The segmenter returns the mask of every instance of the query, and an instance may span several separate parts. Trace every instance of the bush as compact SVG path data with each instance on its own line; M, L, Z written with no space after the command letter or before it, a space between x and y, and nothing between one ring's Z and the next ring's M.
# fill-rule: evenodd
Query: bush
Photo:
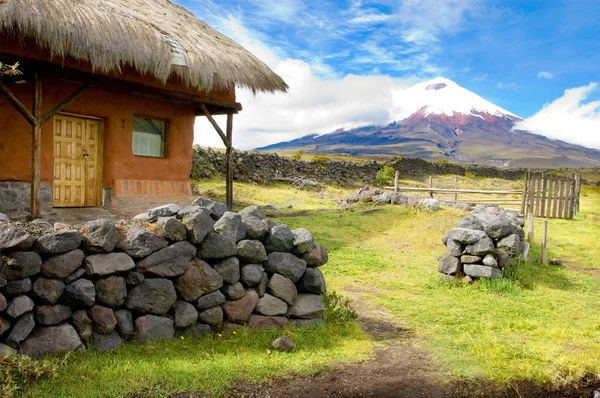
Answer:
M468 171L465 172L465 177L469 179L473 179L476 178L476 173Z
M313 162L316 167L320 169L324 169L327 165L328 162L330 162L330 158L324 155L318 154L320 155L316 155L313 159Z
M445 164L449 164L449 161L446 159L439 159L434 161L437 163Z
M334 291L324 293L323 298L326 311L324 318L325 322L349 322L358 318L358 314L350 305L350 300L338 294Z
M291 157L296 160L301 160L302 156L303 156L304 152L303 150L299 150L299 151L292 155Z
M17 355L0 357L0 396L5 397L11 397L16 395L25 386L31 383L41 377L56 377L58 368L65 363L69 355L65 356L63 360L52 359L54 360L34 360L27 356Z
M375 179L375 183L381 186L394 184L393 183L395 175L395 170L393 167L385 165L378 171Z

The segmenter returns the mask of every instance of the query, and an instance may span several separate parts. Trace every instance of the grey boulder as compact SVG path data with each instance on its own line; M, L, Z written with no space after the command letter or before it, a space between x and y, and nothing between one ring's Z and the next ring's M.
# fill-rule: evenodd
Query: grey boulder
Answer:
M65 284L61 280L57 279L51 279L40 277L34 282L32 287L33 295L43 303L48 304L52 304L56 303L65 290Z
M2 224L0 227L0 252L5 253L13 251L26 251L31 249L36 239L22 227L10 224Z
M211 293L201 296L196 302L196 306L199 310L203 310L218 306L226 302L226 296L220 291L218 290Z
M106 254L97 254L86 257L85 262L85 268L88 275L95 276L105 276L131 270L136 267L132 258L125 253L108 253Z
M67 305L78 308L90 308L94 303L96 294L94 284L90 281L86 279L80 279L66 286L63 296L64 303Z
M198 319L199 319L206 324L216 327L220 327L222 325L224 317L223 314L223 310L220 306L216 306L202 311L198 314Z
M124 278L119 276L111 276L104 279L98 279L95 284L96 296L96 301L99 303L109 307L117 307L122 306L127 295L127 286Z
M36 324L47 325L54 325L59 323L68 319L72 316L72 311L70 307L64 305L56 304L58 305L48 306L44 305L36 306L34 310Z
M10 317L14 319L19 317L28 312L32 311L34 307L34 303L32 299L27 296L23 295L15 298L8 302L8 306L5 313Z
M30 292L32 289L32 283L30 278L26 278L18 280L9 281L4 288L4 293L8 296L16 296ZM0 310L1 311L4 309Z
M245 286L250 287L257 285L260 281L262 277L264 270L262 266L258 264L249 264L241 267L241 281Z
M247 231L245 236L249 239L258 240L262 240L269 231L269 225L267 221L256 217L251 215L246 216L242 216L242 221L246 227Z
M279 224L272 227L269 231L265 239L265 247L268 253L275 252L289 252L293 250L294 246L294 235L287 225Z
M326 285L324 277L322 273L319 268L307 268L305 273L297 283L297 287L300 292L306 292L318 294L322 294L326 292Z
M287 303L280 299L275 297L268 294L266 294L258 300L255 311L260 314L268 316L285 315L287 311L288 307Z
M274 274L271 278L268 283L268 290L267 290L270 294L283 300L289 304L293 304L296 299L297 295L297 289L293 282L289 279L285 277L278 274Z
M192 304L182 301L176 301L173 307L174 323L176 328L186 328L197 322L198 312Z
M213 230L214 222L210 216L210 212L204 208L198 208L198 210L188 214L181 220L186 229L188 240L192 243L197 244L202 242L209 232Z
M441 273L449 275L454 275L461 272L461 266L459 258L446 254L441 259L437 270Z
M42 274L43 275L50 278L66 278L82 265L85 255L82 250L77 249L60 255L53 256L42 262L41 270Z
M3 260L0 260L0 272L5 276L7 280L20 280L35 275L40 272L42 263L41 257L37 253L33 252L20 251L18 252L13 252L5 255Z
M115 317L112 309L102 306L96 304L92 308L88 310L88 314L93 323L95 331L102 334L107 334L114 330L117 325L117 321Z
M498 277L502 276L502 271L496 268L482 265L472 264L464 264L464 273L469 276L474 277L478 277L491 278Z
M116 247L134 258L144 258L168 245L168 241L160 236L135 225L129 230L127 234L123 239L119 240Z
M213 232L209 232L208 234L199 246L198 256L205 259L220 259L235 256L237 253L236 243L227 235L223 235Z
M175 281L175 286L180 296L184 298L187 301L194 301L204 294L212 292L223 286L223 278L218 272L204 261L196 257L189 262L186 271Z
M243 323L247 321L252 313L256 307L257 303L259 299L258 294L254 290L246 291L246 295L242 298L238 300L226 302L222 307L225 314L228 320L232 322L239 323Z
M77 249L80 245L82 241L82 234L78 231L65 231L47 235L41 237L34 243L34 247L40 252L44 254L62 254Z
M294 318L301 318L305 319L318 318L322 317L325 313L325 309L322 296L314 294L298 294L298 295L294 303L289 307L286 316Z
M267 272L273 273L277 273L288 278L294 282L297 282L305 272L307 265L306 261L295 257L292 253L274 252L268 255L268 260L265 262L264 267Z
M225 283L233 284L239 281L240 277L240 267L239 260L235 257L230 257L214 265L214 269L221 274L221 275Z
M468 254L479 256L484 256L489 253L493 252L495 249L494 242L489 237L485 237L472 244L466 246L465 251Z
M299 253L307 253L313 248L314 244L314 238L313 234L309 231L303 228L299 228L292 231L294 238L293 243Z
M302 259L306 262L308 267L318 267L323 265L327 263L328 259L328 255L327 251L323 246L319 244L315 244L312 249L302 255Z
M93 332L91 339L91 343L97 350L104 351L111 351L117 349L121 344L122 339L121 338L117 331L114 330L107 334L102 334L97 332Z
M195 246L186 241L183 241L164 248L140 261L137 264L137 271L163 277L176 277L182 275L185 271L189 262L196 254L197 250Z
M237 243L239 241L243 239L246 235L247 230L239 214L232 212L226 212L214 225L214 230L218 233L227 237Z
M160 340L165 339L169 340L174 338L175 332L173 321L168 318L151 315L145 315L136 319L135 322L136 338L141 341L156 340Z
M477 230L473 230L462 228L453 228L448 234L448 238L459 242L468 245L472 244L487 236L484 231Z
M57 326L45 327L39 327L34 332L22 345L20 350L22 354L30 356L33 358L40 358L53 353L64 352L79 350L86 350L75 329L70 325L65 323Z
M156 228L157 234L171 241L181 241L186 240L187 236L187 232L185 227L180 221L173 217L160 217L156 224Z
M237 255L240 260L245 263L261 263L267 260L267 255L266 250L263 244L256 240L241 240L237 245Z
M221 290L229 300L238 300L242 298L246 295L246 292L243 286L240 282L238 282L232 285L224 285Z
M160 206L152 209L148 211L148 221L153 222L159 219L159 217L166 217L175 216L181 209L179 205L173 204L167 204L169 205Z
M134 328L132 315L130 311L126 309L120 309L113 312L117 322L117 329L121 335L127 336L133 334L135 330Z
M33 330L35 326L34 316L32 312L28 312L28 313L22 316L13 326L8 336L6 337L5 342L8 345L15 348L29 336Z
M100 252L112 252L117 242L116 229L115 225L111 220L105 219L100 219L87 222L83 228L83 246L87 251Z
M144 313L149 313L159 315L167 313L177 299L177 294L172 282L167 279L157 278L155 279L146 279L130 291L125 303L126 308L132 311L138 311Z

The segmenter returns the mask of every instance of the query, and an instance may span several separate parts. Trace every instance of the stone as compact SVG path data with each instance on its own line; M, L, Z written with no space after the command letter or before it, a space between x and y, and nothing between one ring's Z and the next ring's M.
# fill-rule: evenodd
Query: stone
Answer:
M237 248L235 242L230 237L214 232L209 232L208 234L199 246L198 256L204 259L221 259L234 256L237 254Z
M93 323L86 313L88 312L84 310L74 311L72 318L72 322L79 335L82 339L89 339L93 332Z
M4 213L0 213L0 223L9 223L11 221L9 217L5 214Z
M127 271L134 269L136 265L132 258L128 254L115 252L116 253L98 254L89 256L85 258L85 268L88 275L93 276L104 276Z
M269 280L268 276L266 272L263 272L262 276L261 274L261 279L257 286L256 285L255 290L259 296L259 297L263 297L266 292Z
M519 238L516 234L512 234L505 237L498 241L497 246L498 248L503 250L507 252L511 256L515 257L519 255L521 251L521 242Z
M480 277L491 278L498 277L502 276L502 271L496 268L492 267L474 264L465 264L463 268L464 268L464 273L469 276L474 277Z
M311 319L290 319L288 323L290 325L299 328L312 328L320 325L324 323L324 320L321 318L315 318Z
M562 266L563 264L562 260L558 258L554 258L549 261L550 266L551 265Z
M269 329L274 328L283 327L288 324L288 319L284 316L267 316L255 314L252 314L248 321L248 326L253 330Z
M269 294L265 294L263 297L258 300L255 310L257 313L268 316L285 315L287 311L288 307L287 303L280 299L273 296Z
M125 278L118 276L111 276L104 279L98 279L95 284L96 296L96 302L109 307L119 307L123 305L127 296L127 287Z
M178 212L177 217L178 219L182 219L188 215L192 213L202 211L200 206L192 205L183 208Z
M272 346L274 348L282 352L288 352L295 348L295 344L286 336L283 336L273 341Z
M498 263L495 257L491 254L487 254L482 261L484 265L496 268L498 267Z
M204 261L196 257L189 262L186 270L175 282L175 286L180 296L187 301L194 301L204 294L215 291L223 286L223 278L218 272Z
M5 275L0 273L0 288L5 287L7 284L7 280ZM0 254L0 270L2 269L3 259L2 261L2 257Z
M441 259L437 270L441 273L449 275L454 275L461 272L461 265L459 259L446 253Z
M174 338L175 332L173 321L168 318L151 315L145 315L136 319L135 322L136 338L141 341L156 340L160 340L165 339L170 340Z
M258 294L254 290L246 291L246 295L242 298L238 300L226 302L222 307L226 317L230 321L236 323L242 323L246 322L256 307L257 303L259 299Z
M77 249L80 245L82 241L82 234L78 231L64 231L40 237L34 244L34 246L40 253L47 254L62 254Z
M29 336L35 327L35 323L34 316L32 312L28 312L20 318L18 320L13 326L8 336L6 337L5 342L8 345L15 348Z
M281 275L277 274L273 274L269 282L267 291L272 295L283 300L291 305L295 302L297 295L297 289L293 282L289 279Z
M142 282L145 278L145 277L142 273L134 271L129 271L127 274L126 279L125 277L126 284L133 285L137 285Z
M11 326L11 322L8 320L2 317L0 317L0 337L6 334L6 332L8 332Z
M78 351L85 351L85 348L74 327L66 323L57 326L43 327L37 328L25 342L21 346L20 352L33 358L41 358L47 355L61 352Z
M0 312L5 311L8 306L8 304L6 298L5 299L4 295L0 294Z
M233 284L239 281L240 277L240 267L239 260L235 257L230 257L214 265L214 269L222 275L223 281L229 284Z
M292 231L293 235L294 235L294 239L293 243L298 253L304 254L310 251L314 246L314 238L313 234L309 231L303 228L299 228Z
M442 243L445 247L446 245L447 247L448 239L449 241L448 236L447 234L443 236L442 239Z
M358 201L364 203L372 202L373 200L373 196L374 196L372 191L367 191L358 194Z
M85 255L82 250L77 249L60 255L53 256L44 261L43 262L41 268L42 275L49 278L66 278L82 265Z
M9 224L2 224L0 227L0 252L5 253L16 251L27 251L31 249L36 239L30 234L24 228L20 226Z
M65 290L62 297L64 304L78 308L90 308L94 303L96 294L94 284L90 281L86 279L80 279L66 286Z
M484 229L484 225L482 221L477 217L474 215L467 215L460 220L458 226L461 228L472 230L479 230L483 231Z
M465 253L477 256L484 256L487 254L492 253L495 249L494 242L489 237L485 237L472 244L467 245L465 249Z
M33 295L43 303L48 304L52 304L56 303L65 290L65 284L61 280L57 279L51 279L40 277L34 282L32 287Z
M85 250L95 252L112 252L115 247L117 242L116 229L115 225L111 220L105 219L98 219L86 223L82 229L83 233L83 246Z
M434 211L438 211L440 208L440 201L436 199L432 198L424 198L421 203L421 207L422 207L428 210Z
M237 245L237 255L240 260L244 263L261 263L267 260L267 255L266 250L263 244L256 240L241 240Z
M246 217L242 216L242 221L245 226L247 230L246 234L246 238L256 240L262 240L266 235L269 231L269 225L267 221L263 219L250 215Z
M258 264L249 264L241 267L241 281L245 286L250 287L257 285L260 281L262 277L264 270L262 266Z
M178 242L170 246L166 247L138 262L136 268L138 272L146 273L162 277L176 277L182 275L188 267L188 263L196 254L197 250L195 246L185 240L184 242Z
M213 230L214 222L210 216L210 212L204 208L198 208L200 209L187 215L181 220L186 229L188 240L192 243L197 244L201 243L208 234Z
M246 295L246 292L243 286L240 282L238 282L232 285L225 285L221 288L226 297L230 300L238 300L242 298Z
M9 281L4 288L4 293L9 296L16 296L24 294L30 292L32 289L32 283L30 278L25 278L19 280Z
M456 280L456 276L452 275L443 274L443 273L439 275L439 280L443 282L452 281Z
M8 305L5 313L10 317L14 319L19 317L28 312L32 311L34 307L34 301L29 297L25 295L22 295L15 298L8 302Z
M313 294L306 294L300 293L297 297L293 304L288 309L286 316L294 318L300 318L307 319L324 317L325 309L322 296Z
M187 329L184 333L185 336L191 338L196 338L194 339L203 338L209 336L212 334L212 330L210 326L206 324L200 323L196 323Z
M280 209L280 207L272 204L268 204L270 205L265 205L261 207L262 210L273 211L279 211Z
M36 323L39 324L48 326L57 324L64 321L68 319L72 316L72 311L70 307L63 305L58 304L51 306L44 305L36 306L34 310L35 318Z
M392 196L389 194L384 193L376 197L375 201L377 205L382 205L391 203L392 199Z
M5 344L0 343L0 357L9 356L9 355L13 356L18 354L18 351L9 346Z
M270 273L277 273L288 278L294 282L297 282L303 275L306 269L307 263L303 260L296 257L292 253L273 252L268 255L268 259L264 264L264 269Z
M245 238L247 230L245 225L243 223L240 215L236 213L232 212L226 212L214 225L214 230L218 233L222 235L227 237L232 240L236 243Z
M38 274L41 269L42 261L40 255L34 252L19 251L17 252L12 252L2 257L4 261L0 261L0 272L5 276L7 280L19 280Z
M281 224L272 227L267 235L265 239L265 247L268 253L277 252L291 252L294 247L294 235L287 225Z
M471 276L467 275L465 275L462 280L463 280L464 283L471 283L473 282L473 278Z
M171 203L167 205L156 207L152 209L148 210L148 221L151 222L157 221L161 217L166 217L175 216L181 210L180 206Z
M462 228L453 228L448 234L448 238L459 242L468 245L472 244L487 236L486 235L485 232L477 230L473 230Z
M150 222L149 212L145 212L137 215L132 218L132 221L141 223Z
M210 204L205 207L210 211L210 216L215 220L219 220L225 213L229 211L229 209L225 203L219 202L214 202Z
M109 308L95 304L89 311L88 309L88 314L93 323L95 331L102 334L107 334L111 332L116 327L117 323L113 310Z
M216 306L202 311L198 313L198 319L207 324L215 327L219 327L223 322L224 317L223 310L220 306Z
M496 239L500 239L506 236L511 233L512 229L511 222L509 218L502 216L492 216L491 219L484 224L484 230L490 238Z
M65 284L70 284L76 281L77 280L82 278L87 275L87 274L84 268L78 268L72 273L64 279Z
M172 282L170 280L161 278L151 279L147 278L129 292L125 304L126 308L132 311L138 311L144 313L149 313L159 315L166 314L178 298Z
M324 277L322 273L319 268L307 268L305 273L297 283L297 287L298 291L302 292L306 292L318 294L322 294L326 292L326 285Z
M114 330L107 334L104 334L93 332L91 339L91 343L97 350L104 351L111 351L117 349L121 344L121 336Z
M135 332L132 315L130 311L126 309L120 309L113 312L117 321L117 329L121 335L126 336L131 335Z
M446 245L448 250L447 253L452 256L457 257L461 256L464 250L464 245L459 242L456 241L451 239L448 239Z
M254 206L249 206L239 211L238 213L242 219L249 217L254 217L259 219L262 220L265 218L261 211L259 206L252 205Z
M182 241L186 240L187 236L187 231L184 225L180 221L173 217L160 217L156 224L156 228L157 234L171 241Z
M505 251L501 249L496 249L493 253L498 263L498 268L502 269L503 268L510 262L510 258L509 254Z
M159 250L164 248L168 245L168 241L162 237L154 233L137 226L133 226L128 232L126 236L118 241L116 247L134 258L144 258Z
M214 201L206 197L199 196L193 200L191 205L193 206L202 207L206 207L214 203Z
M176 301L173 306L174 316L174 323L176 328L186 328L197 322L198 313L192 304L182 301Z
M471 264L478 263L482 261L482 257L478 256L468 255L462 255L460 258L460 262L464 264Z
M323 246L319 244L315 244L313 248L308 252L303 254L302 257L303 260L306 261L308 267L318 267L323 265L327 263L328 259L328 255L327 251Z
M208 309L226 303L226 296L220 291L218 290L211 293L201 296L196 302L196 307L200 310Z

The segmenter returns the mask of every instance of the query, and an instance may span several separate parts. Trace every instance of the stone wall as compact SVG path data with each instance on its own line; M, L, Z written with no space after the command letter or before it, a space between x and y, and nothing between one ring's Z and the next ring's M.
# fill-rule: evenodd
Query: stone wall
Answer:
M269 153L234 151L234 179L240 181L251 181L261 184L272 184L277 171L283 177L300 176L308 177L324 183L345 185L364 184L373 184L378 171L385 165L391 166L400 172L403 178L418 178L430 175L450 174L463 175L470 173L483 177L494 177L512 180L521 179L524 174L524 170L518 169L502 169L493 167L473 165L463 165L441 162L431 162L420 159L404 158L395 158L385 162L368 161L363 163L332 160L328 161L314 161L298 160ZM209 178L218 175L224 178L225 164L225 153L195 146L194 151L191 179Z
M37 220L30 223L0 223L0 352L26 354L36 358L59 351L82 350L89 344L101 350L114 350L126 339L148 340L173 338L178 334L199 337L218 331L229 331L245 324L255 329L291 324L301 326L320 324L325 311L322 295L326 290L325 281L319 267L327 263L327 250L315 242L312 233L302 228L292 231L284 224L264 218L259 208L254 206L243 209L239 213L229 212L225 204L198 197L191 205L182 209L175 205L162 206L136 216L131 222L98 220L75 226L58 223L53 225Z
M447 253L441 258L438 269L441 274L441 279L452 280L461 278L468 282L480 278L490 278L503 276L503 268L514 258L527 256L529 245L524 239L524 219L515 212L494 207L476 206L471 213L460 220L458 227L451 230L442 240L447 249Z
M30 183L25 182L7 181L0 181L0 213L4 213L10 217L16 217L25 215L30 213L30 204L31 198ZM40 188L40 194L42 211L46 213L50 212L52 208L52 197L50 184L45 183L41 183Z

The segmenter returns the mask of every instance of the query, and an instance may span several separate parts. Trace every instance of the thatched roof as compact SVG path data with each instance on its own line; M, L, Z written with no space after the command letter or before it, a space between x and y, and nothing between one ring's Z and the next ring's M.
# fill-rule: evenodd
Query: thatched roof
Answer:
M0 0L0 33L12 33L20 37L33 39L42 48L47 48L53 56L71 56L78 60L89 61L95 70L104 73L119 71L121 66L130 65L142 74L148 74L164 82L174 73L187 85L201 90L230 89L237 85L256 91L287 91L287 84L262 62L238 44L201 21L184 8L168 0ZM188 66L177 66L173 64L182 63Z

